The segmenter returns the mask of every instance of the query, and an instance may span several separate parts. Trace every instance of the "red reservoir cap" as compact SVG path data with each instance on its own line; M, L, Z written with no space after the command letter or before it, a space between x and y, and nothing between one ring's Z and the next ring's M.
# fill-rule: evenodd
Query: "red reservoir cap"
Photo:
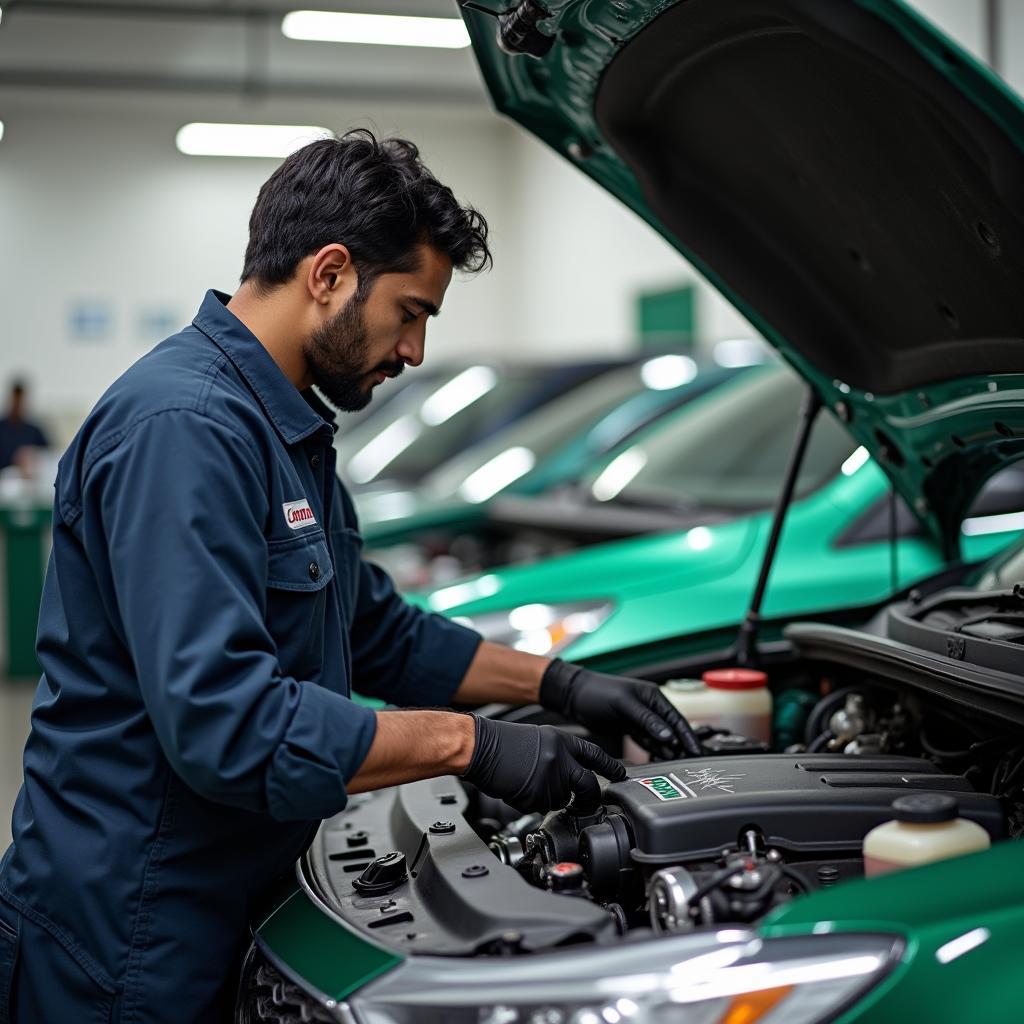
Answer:
M705 671L701 679L710 688L729 690L750 690L765 687L768 681L766 673L758 670L739 668L724 668Z

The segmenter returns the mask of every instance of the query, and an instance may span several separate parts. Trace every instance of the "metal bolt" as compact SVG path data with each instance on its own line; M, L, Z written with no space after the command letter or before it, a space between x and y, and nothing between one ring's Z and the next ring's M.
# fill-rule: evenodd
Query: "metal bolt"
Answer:
M439 820L434 822L429 828L429 832L433 834L450 834L455 832L456 828L455 824L450 821Z
M839 870L832 866L825 865L818 868L817 873L818 881L822 887L828 887L834 885L839 879Z
M474 878L486 876L489 872L489 869L483 865L472 865L462 870L462 877L467 878Z

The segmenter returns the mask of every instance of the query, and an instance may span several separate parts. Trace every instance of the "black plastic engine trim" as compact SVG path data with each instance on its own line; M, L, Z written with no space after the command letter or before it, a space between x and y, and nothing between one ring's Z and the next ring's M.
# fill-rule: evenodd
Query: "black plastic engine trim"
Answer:
M588 901L555 895L534 887L513 868L501 863L466 821L468 797L456 778L440 777L356 797L347 810L322 825L306 858L320 898L343 920L379 945L407 954L472 955L496 946L512 931L519 936L519 948L525 951L549 948L572 942L600 941L615 934L615 921L604 909ZM395 850L405 853L409 868L408 877L389 892L371 896L362 895L352 886L355 874L350 863L336 856L347 851L352 833L366 833L359 839L378 855ZM384 916L401 924L392 930L379 924Z
M617 810L628 820L635 844L629 855L635 863L653 866L715 858L721 850L737 843L745 830L753 828L764 836L765 844L797 857L859 857L865 833L891 818L893 801L912 792L950 793L958 799L962 816L978 823L996 840L1005 837L1005 813L997 798L975 791L966 778L945 772L926 759L893 755L832 754L756 754L662 762L627 768L627 780L606 786L603 799L610 812Z
M783 632L802 656L849 667L938 696L970 711L990 714L1019 726L1024 726L1024 678L940 655L894 640L839 627L812 623L794 623Z

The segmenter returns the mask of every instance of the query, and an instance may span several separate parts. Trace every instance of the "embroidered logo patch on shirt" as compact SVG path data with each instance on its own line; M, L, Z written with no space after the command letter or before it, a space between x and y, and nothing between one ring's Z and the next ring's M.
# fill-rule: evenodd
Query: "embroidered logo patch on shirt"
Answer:
M289 529L296 530L312 525L316 525L316 521L307 499L302 499L284 503L282 507Z

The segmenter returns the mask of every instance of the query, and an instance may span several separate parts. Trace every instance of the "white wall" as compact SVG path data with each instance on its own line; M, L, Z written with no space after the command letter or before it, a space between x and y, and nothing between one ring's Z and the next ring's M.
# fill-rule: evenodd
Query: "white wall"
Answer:
M195 158L178 154L173 141L179 125L194 119L252 119L252 111L224 102L72 98L54 92L4 99L0 105L6 133L0 145L0 383L14 372L28 372L34 383L36 405L73 420L91 405L109 382L159 338L138 321L148 307L172 311L179 325L190 321L207 287L234 290L246 242L248 216L260 185L274 168L274 161ZM369 111L382 133L404 133L420 142L429 164L463 199L479 206L491 219L499 252L510 228L503 217L507 152L514 143L513 131L487 112L407 110L404 114L386 108ZM468 345L491 349L503 347L511 337L504 317L509 269L452 289L442 317L431 327L431 351L450 354ZM276 104L260 111L259 118L321 125L334 129L367 123L366 109L320 108L304 102L299 110ZM115 316L109 341L74 341L69 324L70 309L83 300L109 303Z
M752 329L657 233L568 162L522 131L514 151L514 174L523 187L516 192L515 212L518 248L513 256L521 274L518 333L532 345L576 351L621 352L635 345L635 296L641 291L691 281L698 286L698 330L706 343L740 335L749 336Z
M984 0L908 0L910 6L915 8L979 59L987 60L985 30L985 7ZM1012 6L1020 0L1001 0L1007 6Z

